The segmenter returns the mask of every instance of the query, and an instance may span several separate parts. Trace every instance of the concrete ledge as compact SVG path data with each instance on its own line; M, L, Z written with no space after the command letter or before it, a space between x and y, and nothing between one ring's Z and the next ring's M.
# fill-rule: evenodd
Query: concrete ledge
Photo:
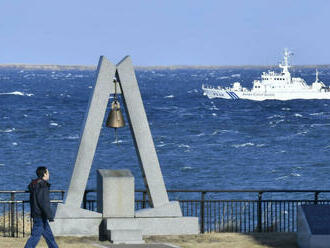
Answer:
M198 217L175 217L177 218L171 217L173 218L136 218L140 229L142 229L142 235L179 235L192 234L196 234L200 233L198 221Z
M54 222L50 222L50 224L52 231L55 236L98 236L99 234L99 226L101 222L102 218L91 219L93 218L83 218L79 219L77 218L71 219L67 218L65 219L55 219L55 221Z
M80 208L75 207L67 204L63 204L59 203L57 206L55 217L55 219L59 219L68 218L72 219L75 218L81 219L82 218L91 218L93 219L98 218L102 218L102 215L103 214L92 211Z
M159 207L153 208L148 208L135 211L135 217L139 218L142 217L182 217L182 214L180 205L178 201L172 201Z
M99 226L102 220L102 214L95 212L79 208L64 204L58 204L55 217L54 222L49 222L54 235L57 236L95 236L99 235Z

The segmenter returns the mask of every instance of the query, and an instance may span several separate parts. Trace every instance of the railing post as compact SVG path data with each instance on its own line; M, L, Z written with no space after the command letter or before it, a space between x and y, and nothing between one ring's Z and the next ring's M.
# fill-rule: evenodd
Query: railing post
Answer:
M314 197L314 204L317 204L318 202L318 197L320 192L316 191L315 190Z
M61 200L63 201L64 200L64 196L65 192L63 191L61 191Z
M257 216L257 231L260 232L261 232L262 228L262 196L263 192L258 192L258 199Z
M143 209L146 208L146 193L148 192L144 191L143 192L143 198L142 207Z
M15 237L15 203L14 205L15 197L15 193L13 192L11 192L11 206L10 210L11 222L11 229L10 227L11 232L11 236L14 237Z
M87 209L87 190L84 191L83 202L83 208L86 209Z
M204 215L205 207L204 205L205 201L205 196L206 192L204 191L202 191L201 194L201 200L200 209L201 225L201 233L204 233L205 230L204 229L205 215L204 217L205 213Z

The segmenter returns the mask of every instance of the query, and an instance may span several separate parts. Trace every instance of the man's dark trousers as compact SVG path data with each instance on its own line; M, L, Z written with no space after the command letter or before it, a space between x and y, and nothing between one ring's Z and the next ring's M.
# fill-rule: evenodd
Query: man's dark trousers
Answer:
M39 241L42 235L45 239L49 248L58 248L53 235L47 219L38 218L34 218L33 221L33 227L31 235L25 246L25 248L35 248Z

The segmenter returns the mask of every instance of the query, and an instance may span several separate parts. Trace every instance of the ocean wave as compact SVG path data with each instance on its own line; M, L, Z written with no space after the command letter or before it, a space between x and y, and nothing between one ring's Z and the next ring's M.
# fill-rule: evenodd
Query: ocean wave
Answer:
M30 96L28 97L35 95L31 93L26 93L18 91L13 91L15 92L0 93L0 95L10 95L25 96Z
M215 106L213 106L208 109L210 110L218 110L220 109Z
M289 177L287 176L282 176L274 179L277 180L283 180Z
M189 166L183 166L185 167L181 167L181 170L185 171L186 170L192 170L193 168Z
M302 117L304 116L298 113L295 113L294 116L297 117Z
M298 132L297 135L304 135L308 133L308 131L300 131L302 132Z
M264 147L266 145L264 144L257 144L256 147Z
M12 144L13 146L17 146L19 144L17 142L13 142Z
M242 76L239 74L232 74L231 76L232 78L236 78Z
M288 111L292 109L290 108L283 107L282 109L281 107L281 110L286 111Z
M329 126L330 124L328 123L324 124L311 124L311 127L316 127L325 126Z
M79 135L74 135L72 136L68 136L64 138L70 140L75 140L80 138Z
M255 144L251 142L247 142L249 143L238 144L232 145L232 147L237 148L249 146L254 146Z
M276 115L274 115L267 117L267 119L280 118L284 118L284 116L275 114Z
M167 95L169 96L165 96L164 98L174 98L174 95Z
M322 115L325 113L323 112L315 112L317 113L312 113L308 115L314 116L317 116Z
M123 140L114 140L114 141L110 143L115 144L123 143Z
M53 122L51 122L50 125L53 126L58 126L60 124Z
M285 121L283 120L285 119L279 119L281 120L271 121L269 123L270 125L275 126L277 126L275 125L280 123Z
M12 132L16 130L15 128L8 128L4 130L0 130L0 132L7 133L8 133Z
M220 77L216 78L218 79L228 79L230 77L228 76L222 76Z
M216 113L212 113L212 116L217 116L217 114Z
M299 177L302 175L298 173L291 173L290 175L292 176Z
M196 89L193 89L188 91L186 92L190 94L192 93L196 93L200 92Z
M189 145L181 144L177 146L180 148L190 148L190 146Z

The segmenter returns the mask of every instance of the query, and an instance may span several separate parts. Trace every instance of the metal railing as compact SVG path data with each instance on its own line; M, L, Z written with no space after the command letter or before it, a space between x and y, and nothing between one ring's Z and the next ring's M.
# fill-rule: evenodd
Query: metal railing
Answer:
M179 201L182 210L183 216L193 216L199 218L200 229L202 233L207 232L296 232L297 228L297 209L300 204L330 204L330 190L168 190L170 200L174 200ZM0 232L4 236L17 237L24 236L31 231L31 224L29 202L27 191L0 191ZM96 190L86 190L83 199L82 207L94 211L97 209ZM135 210L150 207L146 190L136 190ZM62 190L51 190L52 207L56 207L57 203L63 202L65 192Z

